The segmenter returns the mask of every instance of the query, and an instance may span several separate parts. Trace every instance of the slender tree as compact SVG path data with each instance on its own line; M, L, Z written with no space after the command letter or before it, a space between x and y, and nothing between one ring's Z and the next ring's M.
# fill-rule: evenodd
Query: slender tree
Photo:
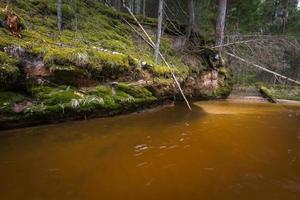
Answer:
M142 9L143 18L144 17L146 17L146 0L143 0Z
M156 45L154 53L154 59L157 64L158 60L160 49L160 44L162 32L163 13L163 10L164 0L159 0L158 13L158 21L157 30L156 41Z
M62 0L58 0L57 5L57 22L58 30L61 31L62 31Z
M218 0L218 16L216 26L216 35L215 42L217 46L223 45L224 36L225 22L226 14L227 4L227 0ZM222 49L222 48L220 46L219 51L220 53Z
M189 0L188 4L189 14L189 19L186 33L186 37L185 42L188 41L194 28L195 22L195 1L193 0Z

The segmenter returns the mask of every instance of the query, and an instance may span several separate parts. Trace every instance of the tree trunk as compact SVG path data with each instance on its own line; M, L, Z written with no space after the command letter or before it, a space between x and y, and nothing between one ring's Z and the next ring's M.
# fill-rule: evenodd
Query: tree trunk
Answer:
M128 4L129 2L129 7L132 12L134 13L134 8L133 4L134 2L133 1L135 0L129 0Z
M58 0L57 5L57 22L58 30L61 31L62 31L62 0Z
M159 0L158 13L158 21L157 30L156 41L156 45L154 53L154 58L156 64L158 62L158 58L160 50L160 44L162 32L163 13L163 10L164 0Z
M146 0L143 0L143 4L142 7L143 5L142 9L142 13L144 18L146 17Z
M189 20L186 33L186 38L185 42L188 41L194 28L195 22L195 7L194 0L189 0L188 8L189 10Z
M218 0L218 15L216 27L216 46L219 46L223 45L224 37L225 20L226 16L227 0ZM222 47L219 48L219 53L221 53Z

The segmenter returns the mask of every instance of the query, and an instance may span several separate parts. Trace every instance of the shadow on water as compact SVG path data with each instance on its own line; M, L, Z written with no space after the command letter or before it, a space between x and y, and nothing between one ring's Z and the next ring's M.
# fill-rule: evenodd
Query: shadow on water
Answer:
M17 134L26 134L30 135L33 134L42 135L46 132L50 132L53 134L63 134L68 133L68 140L72 139L70 133L75 134L74 139L80 139L80 134L107 134L110 130L117 129L123 127L123 128L136 126L151 127L155 126L157 127L177 125L188 123L192 122L193 120L197 120L206 115L205 111L201 107L193 105L192 106L193 111L192 112L187 109L186 105L182 103L178 103L176 106L161 108L163 109L153 110L137 113L126 115L117 116L108 118L100 118L92 119L84 121L74 121L57 124L45 125L27 128L16 129L14 130L0 131L0 137L3 136L7 137L16 135ZM63 137L59 139L63 139Z

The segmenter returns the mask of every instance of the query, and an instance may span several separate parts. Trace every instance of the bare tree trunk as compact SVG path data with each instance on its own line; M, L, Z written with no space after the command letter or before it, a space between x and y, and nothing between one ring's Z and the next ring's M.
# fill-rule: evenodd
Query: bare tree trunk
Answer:
M129 2L128 2L130 10L134 13L134 9L133 2L135 0L129 0Z
M142 7L143 5L142 10L143 17L146 17L146 0L143 0L143 4Z
M284 35L286 28L286 27L288 20L289 13L288 9L289 5L289 0L286 1L285 9L283 11L282 26L282 32Z
M224 36L225 22L226 14L227 4L227 0L218 0L218 15L216 27L216 46L223 46ZM222 49L222 47L220 47L219 50L220 53Z
M144 0L138 0L138 6L137 4L138 14L142 15L140 14L143 14L142 11L142 1Z
M58 0L57 5L57 22L58 30L61 31L62 31L62 0Z
M189 10L189 20L186 33L186 38L184 43L189 40L189 39L194 28L195 22L195 7L194 0L189 0L188 8Z
M158 58L160 50L160 44L162 32L163 13L163 10L164 0L159 0L158 15L158 23L157 27L156 44L154 54L154 58L156 64L158 62Z
M142 5L142 0L135 0L133 1L134 9L134 13L137 14L142 14L141 5L142 7L141 3Z

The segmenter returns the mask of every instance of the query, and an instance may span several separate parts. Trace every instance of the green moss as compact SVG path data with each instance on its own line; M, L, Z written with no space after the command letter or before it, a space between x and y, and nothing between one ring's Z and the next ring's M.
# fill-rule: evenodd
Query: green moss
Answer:
M173 64L171 68L170 68L165 65L158 65L153 64L148 65L149 68L152 73L157 76L162 76L166 78L172 77L172 72L178 77L176 78L180 78L184 79L188 76L189 70L187 66L181 64L181 66L173 66Z
M79 92L72 88L67 86L61 86L56 88L44 86L34 86L28 90L32 93L32 95L40 101L47 105L54 105L59 104L68 103L73 99L80 99L81 97Z
M112 90L112 88L107 86L100 86L102 85L98 86L92 91L89 91L88 94L91 95L95 95L100 97L103 98L104 103L103 107L107 110L111 110L116 109L119 107L115 101L113 97Z
M218 89L214 92L214 96L221 98L227 98L230 94L232 90L232 85L227 83L220 83Z
M94 51L90 51L90 59L92 64L89 70L92 78L96 79L97 80L103 80L103 77L114 79L121 76L125 76L131 73L137 68L136 64L132 58L126 55L122 54L113 54L108 52Z
M130 86L124 83L121 83L116 87L117 91L116 96L113 98L116 98L116 101L124 106L141 106L147 104L149 104L157 100L157 98L153 96L153 95L149 90L142 86Z
M223 98L227 98L230 94L232 90L233 84L233 78L232 71L228 68L224 67L220 67L222 68L219 68L218 73L224 76L224 80L223 81L219 81L219 85L218 89L214 92L214 95L217 97Z
M91 91L80 92L74 88L63 86L56 88L40 86L30 88L31 93L35 99L35 104L23 111L22 117L32 119L55 119L55 117L63 117L72 116L80 114L96 113L102 110L107 110L107 111L120 109L124 109L151 103L156 100L149 91L141 87L130 87L122 83L119 89L118 87L115 92L112 92L111 88L106 86L98 86Z
M99 110L104 108L105 102L101 96L93 95L88 95L81 92L73 88L65 86L61 86L57 88L48 87L40 86L30 88L31 93L35 99L35 104L27 109L23 112L23 117L28 118L35 118L42 117L42 119L50 119L55 118L56 114L62 117L73 116L78 114L98 112Z
M222 68L219 68L218 72L226 78L224 79L228 79L232 78L232 73L230 69L225 67L220 67Z
M97 86L96 89L97 94L102 95L111 95L112 93L112 89L110 87L104 86Z
M7 54L3 52L0 51L0 89L5 89L10 87L16 83L20 74L19 68L17 66L18 62L19 61L11 57Z
M176 56L176 54L175 50L172 46L171 41L167 38L162 38L161 41L161 51L164 55L175 56Z
M130 86L126 84L122 83L121 83L119 84L118 84L116 88L117 88L117 90L124 92L135 98L148 98L153 96L152 93L145 88L141 86Z
M271 90L264 86L260 86L259 90L262 95L263 96L271 102L274 103L276 103L276 99L274 94Z

